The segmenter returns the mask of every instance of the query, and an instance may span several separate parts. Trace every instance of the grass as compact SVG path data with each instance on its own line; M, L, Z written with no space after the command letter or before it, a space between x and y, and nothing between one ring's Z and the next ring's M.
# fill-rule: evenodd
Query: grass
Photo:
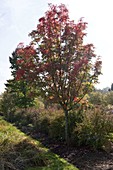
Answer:
M45 148L40 142L33 139L26 135L11 124L7 122L0 117L0 169L2 170L6 169L19 170L78 170L77 168L69 163L65 160L61 158L57 155L49 151L49 149Z

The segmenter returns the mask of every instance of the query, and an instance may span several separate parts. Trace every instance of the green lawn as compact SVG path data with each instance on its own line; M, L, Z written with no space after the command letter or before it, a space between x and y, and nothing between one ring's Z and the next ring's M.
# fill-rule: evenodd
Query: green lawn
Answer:
M68 162L61 158L57 155L49 151L49 149L45 148L40 142L33 139L26 135L11 124L7 122L0 117L0 169L8 169L8 168L13 170L17 169L21 170L78 170L77 168L70 164Z

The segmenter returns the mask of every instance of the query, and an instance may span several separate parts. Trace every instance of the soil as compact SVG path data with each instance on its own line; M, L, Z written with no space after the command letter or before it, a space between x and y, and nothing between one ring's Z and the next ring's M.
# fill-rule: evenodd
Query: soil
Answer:
M31 132L31 133L27 131L28 134L33 138L38 140L42 142L42 144L48 148L53 152L57 154L61 157L65 159L69 162L74 165L81 170L113 170L113 142L112 144L110 152L108 152L101 150L92 150L91 148L85 147L67 147L67 145L63 143L60 142L60 143L53 141L51 141L48 137L48 136L38 132L39 133Z

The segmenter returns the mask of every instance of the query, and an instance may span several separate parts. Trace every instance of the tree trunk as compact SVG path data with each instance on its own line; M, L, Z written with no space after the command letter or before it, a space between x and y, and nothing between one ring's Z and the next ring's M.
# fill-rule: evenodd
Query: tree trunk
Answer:
M68 114L68 110L63 111L65 112L65 140L67 145L69 145L69 125Z

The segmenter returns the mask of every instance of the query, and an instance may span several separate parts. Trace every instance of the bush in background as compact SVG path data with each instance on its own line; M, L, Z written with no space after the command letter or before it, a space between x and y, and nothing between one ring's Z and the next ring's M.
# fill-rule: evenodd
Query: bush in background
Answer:
M99 91L93 91L93 92L89 94L89 102L94 105L106 105L106 101L107 102L105 98L105 96L106 94Z
M107 94L106 92L105 99L107 103L108 104L113 105L113 91L109 91Z

